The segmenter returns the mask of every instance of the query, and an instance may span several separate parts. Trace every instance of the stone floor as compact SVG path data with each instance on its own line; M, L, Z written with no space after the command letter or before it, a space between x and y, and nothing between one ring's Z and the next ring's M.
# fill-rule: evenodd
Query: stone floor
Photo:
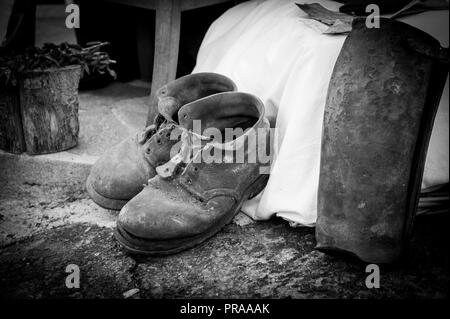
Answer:
M193 249L173 256L153 258L139 258L126 254L117 244L112 235L117 212L102 209L92 202L85 191L84 184L91 165L104 150L144 126L148 86L138 83L115 83L104 89L80 93L80 142L78 147L61 153L37 156L0 154L0 297L48 298L52 297L75 298L123 298L134 292L130 298L179 298L183 297L248 298L449 298L449 285L448 214L418 217L409 255L402 264L381 267L381 288L369 290L365 285L365 264L338 256L329 256L315 251L314 228L292 228L284 221L275 219L267 222L254 222L241 213L235 219L212 239ZM66 267L69 263L78 265L81 272L80 289L69 289L65 287Z

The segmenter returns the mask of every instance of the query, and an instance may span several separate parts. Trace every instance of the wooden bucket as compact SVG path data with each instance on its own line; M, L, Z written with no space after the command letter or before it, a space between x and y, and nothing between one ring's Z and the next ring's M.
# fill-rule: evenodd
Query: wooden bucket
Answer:
M78 86L81 73L81 67L77 65L60 68L55 68L43 70L26 71L21 74L19 78L20 109L21 113L23 132L27 154L40 154L57 152L69 149L77 145L78 141L79 128L78 111Z
M26 148L23 135L21 115L20 112L20 96L18 87L8 86L1 86L0 89L0 149L12 153L18 154L24 152Z

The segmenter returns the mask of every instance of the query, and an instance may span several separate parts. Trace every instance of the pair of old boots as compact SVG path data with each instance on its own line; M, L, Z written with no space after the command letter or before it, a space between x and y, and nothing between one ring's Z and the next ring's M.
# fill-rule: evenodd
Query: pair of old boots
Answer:
M265 186L268 176L263 169L265 164L260 159L261 148L267 154L269 135L269 124L264 115L264 104L253 95L236 91L236 86L229 78L215 73L198 73L182 77L162 87L157 93L159 113L154 122L142 132L125 140L111 149L95 163L87 180L87 190L92 199L101 206L120 211L115 234L119 243L132 253L165 254L175 253L200 243L215 234L235 216L245 200L259 193Z

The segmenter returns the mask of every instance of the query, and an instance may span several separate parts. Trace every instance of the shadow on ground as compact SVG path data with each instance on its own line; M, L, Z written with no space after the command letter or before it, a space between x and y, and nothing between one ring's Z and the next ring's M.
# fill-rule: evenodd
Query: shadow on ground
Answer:
M231 223L212 239L193 249L173 256L146 258L135 258L124 253L114 239L112 229L81 223L57 227L0 249L0 277L1 297L12 298L50 298L54 297L73 298L122 298L124 292L134 288L140 289L132 298L268 298L447 298L449 289L448 256L446 229L449 217L443 215L418 218L410 255L403 264L389 267L381 265L381 288L368 290L365 285L365 264L350 260L328 256L313 250L315 243L313 228L291 228L284 222L275 220L267 222ZM79 265L81 273L81 288L68 290L65 285L65 267L70 264Z

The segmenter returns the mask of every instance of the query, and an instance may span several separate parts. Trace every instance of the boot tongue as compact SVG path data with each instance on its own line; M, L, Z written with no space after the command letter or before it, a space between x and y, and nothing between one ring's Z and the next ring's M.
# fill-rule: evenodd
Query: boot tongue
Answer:
M158 113L154 119L153 124L147 127L142 131L138 137L138 142L143 145L147 140L153 136L160 127L165 123L178 123L178 115L177 113L180 107L180 104L177 99L169 96L164 97L158 97Z
M170 122L178 122L177 112L178 112L181 106L181 103L175 98L171 96L166 96L162 97L158 97L158 111L161 116L165 119Z

